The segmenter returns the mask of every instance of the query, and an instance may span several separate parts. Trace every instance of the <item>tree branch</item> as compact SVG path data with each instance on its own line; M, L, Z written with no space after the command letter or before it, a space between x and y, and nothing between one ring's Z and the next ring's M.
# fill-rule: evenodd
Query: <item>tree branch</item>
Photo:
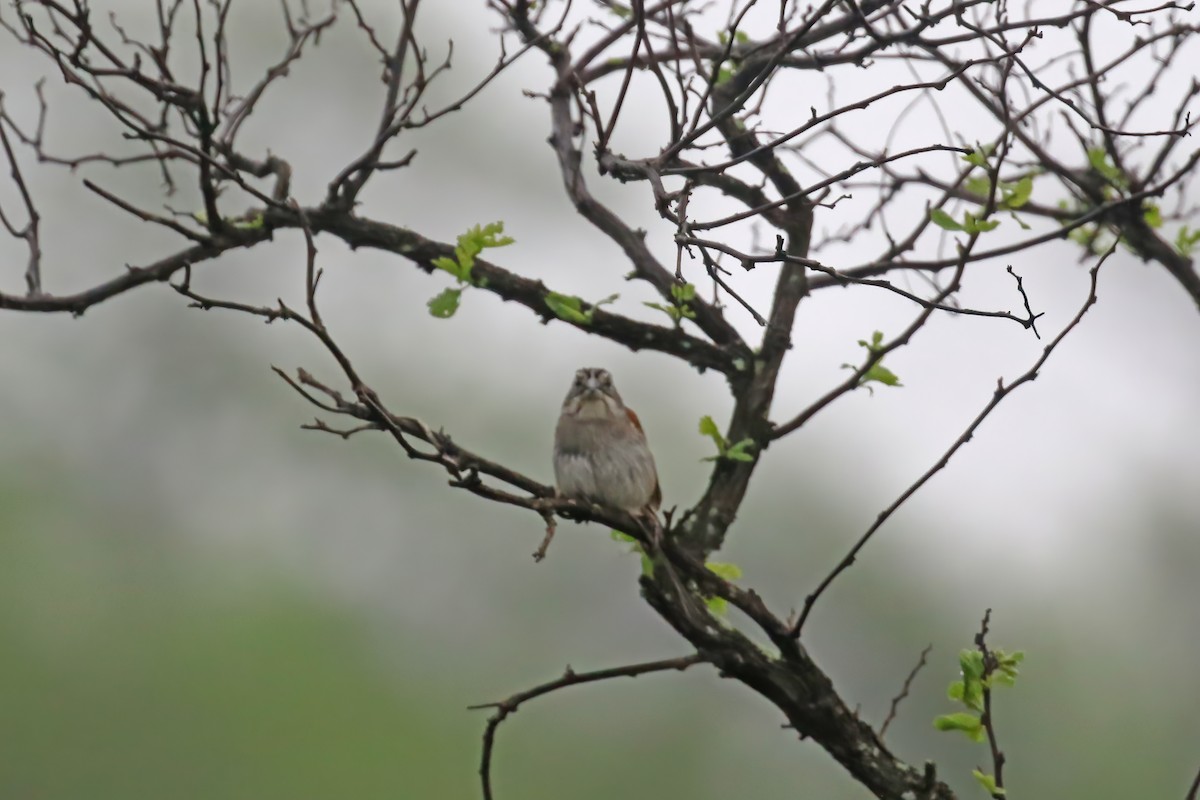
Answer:
M507 717L516 712L523 703L567 687L624 677L632 677L664 671L683 671L706 660L699 653L688 656L641 663L580 673L575 672L569 665L559 678L514 694L501 701L468 706L468 710L496 709L495 713L489 718L483 736L483 745L479 771L484 799L492 800L493 796L491 777L492 756L498 727Z
M1099 269L1115 250L1115 243L1089 272L1090 285L1087 297L1075 316L1046 347L1030 369L1006 385L1002 379L998 379L991 398L963 432L933 465L912 484L890 505L880 513L876 519L845 555L804 600L803 610L791 631L798 638L816 602L838 576L854 563L860 551L889 518L914 494L937 473L943 469L958 450L972 439L977 429L1004 399L1019 387L1035 380L1044 364L1059 345L1079 324L1087 312L1097 302L1097 280Z
M919 672L927 664L927 657L932 649L932 644L928 644L921 652L918 661L906 678L899 694L892 699L888 713L879 729L879 736L881 740L885 737L887 730L891 723L896 717L899 705L908 695L912 684Z

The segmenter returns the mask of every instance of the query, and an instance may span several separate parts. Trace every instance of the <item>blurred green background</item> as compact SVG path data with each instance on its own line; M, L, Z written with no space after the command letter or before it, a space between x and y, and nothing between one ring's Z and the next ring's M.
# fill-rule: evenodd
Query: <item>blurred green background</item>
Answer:
M297 329L193 309L164 286L150 286L71 318L0 313L0 798L176 798L473 798L485 714L467 709L561 674L688 652L637 597L638 562L598 528L563 525L545 563L532 563L541 520L446 488L444 475L404 457L380 435L341 440L297 429L313 412L267 369L300 365L333 382L336 369ZM887 740L910 763L931 759L963 797L983 797L969 770L986 764L984 748L931 728L984 608L993 607L993 642L1030 653L1018 688L998 696L996 712L1014 798L1181 798L1200 761L1198 427L1200 318L1164 273L1123 259L1101 274L1101 302L1036 383L1010 398L950 466L894 518L819 605L804 639L847 699L877 723L927 642L934 648ZM395 411L416 415L471 447L548 481L552 423L574 367L607 365L651 432L669 505L691 503L703 488L709 444L695 432L701 414L723 419L730 407L717 376L698 376L656 354L635 355L470 291L454 320L432 320L424 304L446 284L397 260L320 241L325 317L362 372ZM1023 372L1043 346L1013 324L940 318L892 362L906 388L851 396L767 454L724 554L779 612L795 606L879 512L942 452L989 397L996 378ZM572 689L529 704L500 728L493 779L500 798L865 798L812 742L798 742L766 701L702 668ZM533 55L443 126L400 143L420 150L415 166L371 187L364 212L448 240L469 225L502 217L517 242L495 260L587 298L622 291L618 311L649 316L618 257L566 205L549 148L544 104L519 93L545 87L545 65ZM368 142L379 94L378 69L345 19L299 64L247 131L246 148L268 148L298 165L294 195L315 203L331 174ZM79 188L80 175L38 167L33 185L46 217L47 289L68 292L157 257L175 245ZM780 419L826 391L872 329L898 330L910 309L869 293L843 292L805 302L777 408ZM199 290L258 303L299 296L302 241L284 237L195 271ZM432 50L455 38L456 62L430 101L458 95L490 69L495 21L465 0L429 6L423 29ZM1021 267L1046 331L1057 331L1083 299L1086 275L1064 242ZM73 92L50 85L49 145L67 153L126 146ZM243 86L286 45L273 4L235 4L234 63ZM7 42L0 49L6 104L27 119L36 112L31 85L48 66ZM643 187L601 187L605 200L649 230L656 249L671 258L671 236L649 214ZM151 206L162 202L157 174L131 170L83 172ZM17 242L0 243L4 290L19 291L24 256ZM967 287L987 306L1015 304L1007 275ZM644 151L658 132L639 123L624 131L630 151ZM745 276L748 294L761 302L771 277ZM170 205L200 207L186 185ZM114 4L137 27L136 3Z

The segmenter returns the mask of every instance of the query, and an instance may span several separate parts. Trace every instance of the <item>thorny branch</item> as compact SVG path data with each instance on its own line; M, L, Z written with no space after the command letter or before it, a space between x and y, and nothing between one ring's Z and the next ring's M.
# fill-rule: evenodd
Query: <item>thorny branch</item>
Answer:
M27 117L9 94L0 94L0 143L13 193L0 196L0 226L26 252L23 293L0 291L0 309L77 314L148 283L167 282L193 305L296 324L318 340L342 376L328 383L303 369L274 372L322 415L304 428L341 437L376 431L387 434L407 456L445 471L449 486L538 515L546 531L534 558L544 558L560 518L601 523L648 543L642 521L620 512L557 497L554 488L460 445L446 433L388 408L320 316L318 242L328 238L389 253L416 269L432 273L456 248L403 225L370 218L366 187L417 162L411 132L447 122L523 58L543 57L553 73L540 97L549 109L550 145L568 200L601 239L625 257L613 274L647 285L673 314L671 327L580 300L577 318L555 313L549 300L560 293L515 266L475 257L469 287L514 302L543 322L561 322L633 350L653 350L725 376L734 404L723 434L730 442L750 442L743 459L718 458L698 503L671 518L654 574L641 579L644 598L697 652L692 656L562 677L499 702L485 730L481 774L486 798L496 728L524 702L578 683L710 664L770 701L801 736L811 738L878 798L952 798L932 768L910 767L881 742L926 655L907 678L878 734L858 718L801 642L800 633L816 602L902 504L942 469L1007 395L1032 379L1096 301L1097 270L1121 247L1165 270L1200 307L1200 276L1189 256L1196 243L1194 188L1200 149L1184 147L1199 119L1200 81L1177 79L1195 59L1199 31L1180 2L1133 8L1120 0L1065 2L1051 13L979 0L788 3L730 2L723 24L705 3L635 0L626 12L599 19L578 0L488 0L502 27L496 61L472 85L430 108L431 88L450 67L454 44L429 52L424 24L433 4L402 0L390 19L356 0L335 0L316 16L303 1L282 3L286 43L259 75L239 75L228 42L234 3L160 2L148 38L114 14L103 23L87 3L18 0L15 16L0 9L0 27L10 40L45 59L49 74L106 114L123 147L76 154L54 151L46 132L60 119L38 81ZM884 510L808 596L797 619L784 621L756 593L717 576L705 564L730 534L764 450L858 387L883 358L910 343L938 313L1011 321L1039 336L1040 303L1006 259L1064 239L1072 241L1092 263L1087 300L1026 373L995 388L990 400L937 462ZM356 155L324 176L246 141L295 68L341 23L381 65L379 111ZM47 292L56 253L42 231L32 164L84 171L81 186L131 219L180 238L175 250L67 293ZM778 422L773 416L779 380L806 297L837 287L885 294L913 305L912 321L808 407ZM272 241L278 235L304 237L303 308L211 296L197 287L220 256ZM102 169L157 169L165 199L184 189L198 208L165 213L108 188ZM645 231L626 220L596 187L603 178L632 184L662 221L661 229ZM963 288L1002 268L1013 278L1023 312L968 305ZM969 136L949 130L942 108L952 102L979 110L992 126ZM663 137L651 146L633 111L650 106L666 116ZM703 610L708 597L722 597L744 617L727 625ZM324 182L324 197L294 199L297 172ZM1149 81L1114 90L1141 61L1153 64ZM1004 761L988 727L998 786ZM928 107L942 126L913 122ZM779 655L767 655L750 634L768 639ZM900 81L886 73L889 64L905 68Z

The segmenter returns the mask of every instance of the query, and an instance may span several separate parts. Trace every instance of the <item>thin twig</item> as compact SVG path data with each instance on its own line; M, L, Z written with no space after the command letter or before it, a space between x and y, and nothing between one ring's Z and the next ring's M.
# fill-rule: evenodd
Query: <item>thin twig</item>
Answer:
M1004 800L1003 769L1007 758L999 747L992 710L992 694L989 679L996 669L996 658L986 644L986 638L989 631L991 608L987 608L983 617L980 630L974 639L976 646L983 656L983 711L980 718L980 722L986 732L992 761L993 773L996 789L992 796L997 800Z
M912 684L917 675L927 662L927 657L933 647L932 642L922 650L917 663L910 672L904 682L900 693L892 699L889 711L882 724L879 731L879 738L883 739L891 723L895 719L899 705L908 695Z
M546 525L544 538L532 555L535 562L540 562L545 558L549 546L554 537L557 525L554 517L551 512L548 511L541 513Z
M1185 800L1198 800L1200 797L1200 770L1198 770L1189 790L1185 797Z
M469 710L495 708L496 712L488 720L483 736L483 746L479 771L485 800L492 800L493 794L491 783L491 764L497 728L511 714L517 711L523 703L563 688L621 677L634 677L647 674L672 670L683 671L706 660L699 653L687 656L641 663L581 673L577 673L568 666L561 677L515 694L501 701L468 706Z
M875 521L805 599L803 609L792 630L793 635L798 638L816 602L838 576L855 562L858 554L872 537L895 512L932 477L946 466L954 454L973 437L977 429L999 404L1017 388L1034 380L1049 357L1068 334L1076 328L1087 312L1097 302L1097 278L1099 269L1115 250L1116 242L1089 272L1090 283L1088 295L1076 315L1046 347L1030 369L1007 385L1000 378L989 401L962 433L933 465L912 484L890 505L880 513Z

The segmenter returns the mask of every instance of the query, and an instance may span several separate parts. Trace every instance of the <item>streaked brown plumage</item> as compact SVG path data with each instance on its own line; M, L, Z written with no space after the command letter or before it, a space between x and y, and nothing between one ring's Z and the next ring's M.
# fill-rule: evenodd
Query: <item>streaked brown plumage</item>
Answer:
M560 495L625 511L640 521L648 539L643 542L644 552L652 556L661 549L664 533L658 514L661 503L661 492L654 459L637 415L625 406L606 369L584 368L577 371L572 385L564 401L556 429L554 455L556 485ZM700 600L684 584L669 561L655 557L655 575L665 574L684 609L684 613L697 624L712 624Z
M618 509L636 516L646 514L656 522L661 496L656 467L644 432L636 414L625 406L606 369L584 368L578 371L563 404L555 435L554 466L557 489L564 496Z

